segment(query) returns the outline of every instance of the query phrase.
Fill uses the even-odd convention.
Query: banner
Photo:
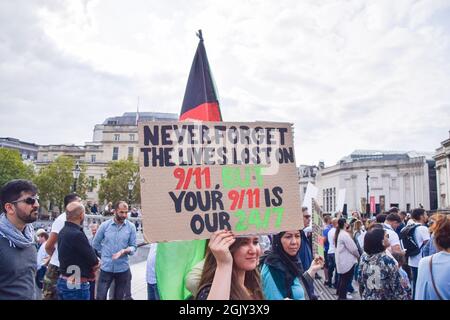
[[[313,203],[312,210],[312,247],[313,257],[318,255],[324,259],[325,257],[325,253],[324,249],[325,239],[323,236],[323,213],[320,207],[316,201],[312,198],[312,205]]]
[[[334,211],[339,212],[343,212],[345,200],[346,190],[345,188],[343,189],[339,189],[337,200],[336,210]]]
[[[376,196],[370,196],[370,213],[374,213],[376,212],[375,197]]]
[[[302,207],[306,207],[308,208],[308,212],[312,213],[312,207],[313,207],[312,203],[312,199],[317,197],[318,189],[317,187],[310,182],[308,182],[306,191],[304,197],[302,205]]]
[[[303,228],[298,189],[297,171],[294,154],[292,126],[287,123],[256,122],[251,123],[203,122],[139,122],[141,194],[145,238],[152,242],[203,239],[210,238],[211,233],[225,228],[231,230],[237,235],[276,233],[285,230],[294,230]]]

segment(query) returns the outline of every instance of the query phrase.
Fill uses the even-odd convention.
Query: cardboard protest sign
[[[325,244],[325,239],[323,236],[323,213],[320,207],[313,197],[312,201],[312,246],[313,256],[319,255],[320,257],[325,258],[324,246]]]
[[[146,239],[151,242],[202,239],[210,238],[211,233],[225,228],[231,230],[237,235],[274,233],[286,230],[294,230],[303,228],[298,189],[297,171],[295,162],[292,126],[287,123],[258,122],[252,123],[204,122],[177,122],[139,122],[141,195],[143,218],[143,227]]]
[[[338,195],[337,199],[336,212],[343,212],[345,200],[346,190],[345,188],[343,189],[339,189]]]
[[[312,199],[317,197],[318,189],[317,187],[310,182],[308,182],[307,187],[303,201],[302,206],[303,207],[307,207],[309,212],[313,211],[312,210]]]

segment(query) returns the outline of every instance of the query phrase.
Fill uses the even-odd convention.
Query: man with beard
[[[131,277],[128,256],[133,254],[136,250],[136,228],[133,224],[126,220],[128,211],[128,204],[124,201],[119,201],[113,207],[114,218],[102,223],[95,236],[93,243],[94,248],[101,254],[101,268],[97,288],[97,300],[106,300],[107,294],[112,282],[115,281],[114,300],[123,300],[127,283]]]
[[[12,180],[4,185],[0,192],[0,199],[3,213],[0,216],[0,300],[31,300],[35,298],[35,282],[37,253],[34,243],[34,231],[31,223],[37,220],[39,205],[37,193],[37,187],[29,181],[25,180]]]

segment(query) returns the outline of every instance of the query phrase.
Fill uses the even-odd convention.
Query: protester
[[[438,252],[430,256],[424,258],[419,261],[418,272],[415,295],[415,300],[450,300],[450,274],[449,270],[450,262],[450,219],[447,214],[444,219],[436,220],[433,233],[434,237],[435,246]]]
[[[108,202],[108,203],[104,208],[103,215],[105,216],[109,216],[113,214],[113,207],[112,202]]]
[[[156,259],[157,247],[157,243],[152,243],[151,245],[150,243],[150,248],[147,260],[147,268],[146,273],[147,287],[147,291],[148,295],[147,296],[148,300],[160,300],[157,284],[156,277],[155,267]]]
[[[34,243],[34,230],[32,224],[37,219],[39,206],[37,192],[37,188],[32,182],[25,180],[12,180],[5,184],[0,191],[0,197],[1,207],[3,212],[0,217],[0,300],[33,300],[35,297],[35,284],[37,252]]]
[[[93,246],[93,240],[98,230],[99,225],[96,223],[92,223],[88,226],[91,232],[91,237],[89,238],[89,242],[90,246],[94,249],[94,253],[95,252],[97,257],[100,257],[100,253],[97,252]],[[90,300],[95,300],[96,294],[96,284],[99,274],[99,270],[97,269],[95,273],[95,279],[89,281],[90,289]]]
[[[45,250],[45,246],[47,241],[49,237],[48,233],[43,230],[44,229],[39,229],[36,234],[38,238],[38,242],[40,246],[38,250],[36,264],[37,262],[36,283],[37,287],[39,290],[39,300],[42,293],[40,291],[43,287],[43,282],[44,278],[50,258]]]
[[[383,213],[379,213],[381,214],[376,215],[376,222],[379,223],[384,223],[386,219],[387,215],[388,214]]]
[[[327,236],[327,241],[329,245],[327,257],[328,257],[328,272],[329,286],[331,289],[332,285],[336,290],[338,287],[338,275],[336,270],[335,249],[335,244],[334,239],[336,231],[336,229],[338,225],[338,220],[337,218],[333,218],[331,222],[332,222],[332,227],[328,233]],[[333,274],[334,276],[334,282],[333,279]]]
[[[364,238],[364,253],[361,258],[359,265],[359,275],[358,279],[360,295],[363,300],[406,300],[411,299],[410,291],[403,287],[401,283],[401,276],[395,263],[394,259],[386,254],[386,249],[390,246],[388,236],[386,230],[378,228],[373,228],[367,232]]]
[[[98,207],[97,203],[94,203],[92,207],[91,208],[91,213],[95,215],[99,214],[98,213]]]
[[[311,220],[311,215],[308,211],[308,207],[302,207],[303,222],[304,228],[300,231],[301,237],[301,241],[300,250],[298,251],[298,255],[304,269],[308,270],[313,260],[312,249],[312,244],[310,240],[304,230],[305,229],[310,226]]]
[[[359,257],[358,248],[350,235],[347,231],[348,225],[345,218],[338,219],[338,227],[334,238],[335,250],[336,268],[339,275],[339,281],[337,291],[338,299],[341,300],[351,299],[351,295],[347,295],[347,291],[351,283],[354,272],[355,265],[358,261]]]
[[[401,220],[401,221],[400,225],[397,227],[396,231],[399,237],[401,231],[406,225],[406,221],[407,213],[405,211],[401,211],[399,212],[399,216]]]
[[[423,208],[417,208],[413,210],[411,215],[413,223],[408,226],[408,224],[401,232],[401,239],[403,246],[406,250],[406,254],[408,257],[408,264],[411,268],[412,276],[413,296],[415,296],[415,286],[417,278],[418,267],[420,260],[422,257],[422,250],[424,246],[429,241],[430,237],[428,230],[428,228],[423,225],[427,222],[427,217]]]
[[[57,283],[57,287],[59,300],[90,300],[90,281],[95,280],[95,269],[99,267],[99,262],[94,250],[89,243],[82,226],[85,214],[85,207],[79,202],[72,202],[66,206],[66,221],[58,236],[58,243],[60,270],[60,276]]]
[[[322,235],[324,239],[324,256],[325,262],[323,270],[324,270],[325,280],[324,284],[330,287],[332,287],[332,282],[329,276],[328,267],[329,264],[328,257],[329,244],[328,239],[328,233],[331,229],[333,226],[331,222],[332,220],[331,216],[328,215],[324,217],[324,226],[323,230]]]
[[[436,253],[437,252],[437,248],[435,247],[434,240],[434,234],[437,224],[440,220],[446,219],[446,214],[439,213],[435,213],[437,214],[432,215],[429,220],[429,225],[430,239],[424,246],[422,252],[422,256],[424,257],[432,255]]]
[[[411,285],[407,271],[405,269],[406,264],[406,260],[405,253],[401,251],[395,251],[391,254],[397,262],[398,264],[398,270],[400,274],[401,278],[401,284],[404,289],[407,290],[410,295],[412,295],[412,290]]]
[[[353,213],[352,211],[352,218],[357,219],[355,220],[360,220],[361,222],[362,218],[361,215],[358,211],[354,211]]]
[[[356,246],[357,244],[358,251],[360,255],[363,253],[363,243],[364,235],[366,232],[364,228],[363,224],[361,220],[356,220],[353,225],[353,241],[354,239]]]
[[[64,226],[66,219],[66,213],[64,212],[55,219],[52,225],[50,235],[45,247],[46,251],[51,257],[46,273],[44,277],[43,290],[43,300],[58,300],[57,287],[57,282],[60,275],[59,266],[60,266],[59,259],[57,243],[58,241],[58,235],[61,230]],[[71,193],[64,197],[64,208],[66,208],[69,203],[76,202],[81,202],[81,198],[75,193]]]
[[[271,252],[261,258],[261,276],[264,295],[267,300],[281,300],[286,299],[303,300],[316,299],[313,290],[313,283],[316,272],[321,269],[324,263],[322,258],[316,257],[311,264],[310,268],[305,272],[297,255],[300,248],[302,239],[299,231],[286,231],[278,234],[273,237],[273,244]]]
[[[42,245],[42,244],[46,242],[48,238],[48,233],[43,229],[41,228],[37,230],[35,234],[35,239],[36,243],[35,243],[37,251],[38,250],[39,252],[39,250]],[[46,236],[45,237],[42,235],[46,234]]]
[[[113,280],[115,281],[114,300],[123,300],[125,295],[126,288],[131,279],[131,275],[128,256],[133,254],[136,250],[136,229],[133,223],[126,220],[128,211],[128,207],[127,203],[123,201],[118,201],[113,208],[114,218],[106,221],[101,224],[93,241],[94,247],[101,255],[101,263],[100,274],[97,287],[97,300],[106,300],[107,294]]]
[[[400,224],[401,223],[401,219],[398,214],[394,213],[390,213],[386,218],[384,224],[383,222],[383,227],[386,231],[389,237],[390,247],[387,249],[391,252],[398,252],[402,251],[400,244],[400,240],[398,235],[395,231]]]
[[[258,242],[258,237],[248,237],[236,238],[231,231],[221,230],[214,233],[211,237],[206,253],[205,261],[197,295],[197,300],[263,300],[263,295],[259,273],[257,267],[261,253],[261,249]]]
[[[196,297],[198,291],[199,285],[204,267],[205,259],[203,259],[194,265],[185,277],[184,281],[185,285],[186,289],[193,295],[190,297]]]

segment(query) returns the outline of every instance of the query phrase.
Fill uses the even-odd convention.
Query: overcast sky
[[[450,1],[411,1],[407,0],[365,1],[258,1],[240,0],[214,1],[84,0],[0,0],[0,135],[40,144],[81,144],[92,139],[94,125],[102,122],[108,117],[135,111],[139,95],[141,100],[140,111],[170,112],[179,113],[190,68],[197,44],[196,30],[202,29],[209,61],[219,91],[222,114],[225,121],[253,121],[257,120],[294,122],[297,164],[316,164],[323,159],[328,167],[356,149],[406,150],[433,151],[449,136],[450,124]]]

